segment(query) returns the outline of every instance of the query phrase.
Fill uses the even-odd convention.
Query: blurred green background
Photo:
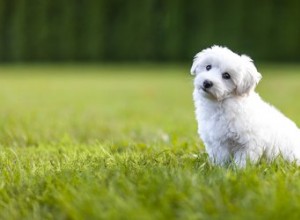
[[[229,0],[223,1],[213,0],[76,0],[0,0],[0,62],[13,62],[40,61],[44,62],[61,61],[101,62],[122,61],[128,62],[145,61],[189,62],[196,52],[213,44],[225,45],[233,49],[250,55],[260,61],[290,61],[294,62],[300,60],[300,0]]]
[[[251,55],[263,77],[257,90],[264,99],[273,104],[299,125],[300,121],[300,104],[299,100],[300,74],[300,6],[300,0],[85,0],[0,0],[0,219],[32,220],[49,219],[213,219],[299,219],[300,201],[300,176],[299,167],[282,163],[262,164],[241,170],[213,167],[208,163],[203,144],[198,136],[192,97],[193,85],[189,70],[193,56],[199,51],[214,44],[226,45],[234,51]]]

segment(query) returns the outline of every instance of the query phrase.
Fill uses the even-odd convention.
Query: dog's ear
[[[240,80],[237,84],[237,90],[236,90],[238,95],[242,95],[247,94],[254,89],[262,77],[260,73],[257,70],[251,58],[245,55],[241,55],[242,63],[241,76]]]
[[[217,51],[226,49],[229,50],[226,48],[215,45],[209,48],[204,49],[195,55],[194,59],[193,60],[193,64],[190,71],[192,75],[196,75],[200,72],[201,64],[202,62],[203,64],[204,59],[206,59],[208,54],[210,54],[215,50]]]
[[[197,54],[196,54],[193,60],[193,63],[190,71],[191,75],[195,75],[199,72],[201,59],[202,53],[200,52]]]
[[[196,75],[198,71],[197,72],[198,66],[197,62],[196,64],[195,58],[190,71],[191,75]]]
[[[200,72],[201,64],[203,61],[205,57],[205,56],[210,49],[211,51],[211,48],[207,48],[209,49],[205,49],[201,51],[194,56],[193,63],[190,71],[191,75],[196,75]]]

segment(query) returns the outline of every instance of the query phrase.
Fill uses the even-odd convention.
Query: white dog
[[[214,46],[200,52],[195,56],[191,71],[192,75],[195,75],[193,96],[196,109],[196,116],[198,123],[198,132],[205,145],[208,154],[212,162],[219,165],[224,165],[233,160],[238,166],[243,167],[249,162],[254,163],[258,161],[264,154],[268,160],[272,160],[280,155],[286,160],[291,161],[300,162],[300,131],[293,122],[272,106],[262,100],[254,90],[261,78],[261,74],[257,70],[252,61],[248,56],[235,54],[226,47]]]

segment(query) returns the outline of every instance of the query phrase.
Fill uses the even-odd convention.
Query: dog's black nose
[[[213,85],[214,84],[210,81],[206,80],[203,82],[203,87],[206,89],[208,89],[212,87]]]

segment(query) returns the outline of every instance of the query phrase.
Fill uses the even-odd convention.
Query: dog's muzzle
[[[212,87],[213,86],[213,82],[208,80],[205,80],[203,83],[203,87],[204,89],[208,89]]]

